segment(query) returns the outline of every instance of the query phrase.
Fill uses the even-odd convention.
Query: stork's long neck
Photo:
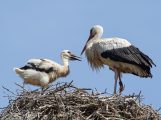
[[[62,57],[63,65],[64,67],[69,66],[69,59],[63,58]]]
[[[62,57],[63,66],[61,68],[60,73],[64,76],[68,75],[69,73],[69,59],[63,58]]]

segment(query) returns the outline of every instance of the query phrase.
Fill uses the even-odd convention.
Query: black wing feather
[[[109,58],[115,61],[117,61],[133,64],[139,66],[147,71],[150,71],[150,67],[152,67],[152,65],[156,66],[152,60],[146,55],[137,48],[135,46],[131,45],[132,46],[121,48],[109,50],[107,50],[100,55],[104,58]]]
[[[33,63],[29,63],[23,67],[19,68],[21,69],[28,70],[26,69],[31,69],[41,72],[49,73],[54,71],[54,68],[52,67],[47,68],[49,69],[40,68],[34,64]]]

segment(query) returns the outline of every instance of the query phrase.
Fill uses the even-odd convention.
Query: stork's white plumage
[[[24,80],[24,83],[27,83],[33,85],[45,87],[49,84],[54,81],[58,78],[60,77],[64,77],[68,75],[69,73],[69,60],[79,60],[80,62],[80,57],[78,57],[73,54],[68,50],[64,50],[61,52],[61,56],[63,63],[63,65],[61,65],[51,60],[47,59],[32,59],[28,60],[26,65],[24,67],[18,68],[14,68],[15,72]]]
[[[93,69],[99,70],[101,68],[105,66],[103,65],[108,65],[110,69],[114,71],[115,75],[114,92],[114,94],[116,94],[117,80],[119,80],[120,89],[120,93],[123,91],[124,87],[121,80],[121,73],[129,73],[142,77],[152,77],[150,70],[153,64],[154,65],[155,65],[151,59],[137,48],[125,39],[115,37],[113,38],[101,38],[103,33],[103,27],[99,25],[96,25],[92,27],[90,31],[90,35],[81,53],[82,54],[83,54],[84,50],[88,61]]]

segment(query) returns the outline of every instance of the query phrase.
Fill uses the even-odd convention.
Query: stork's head
[[[92,34],[93,38],[96,34],[98,37],[102,37],[103,31],[103,27],[99,25],[96,25],[92,27],[90,31],[90,37]]]
[[[73,60],[75,60],[82,61],[80,60],[81,58],[75,55],[68,50],[63,50],[61,53],[61,57],[64,59]]]
[[[103,27],[99,25],[96,25],[91,28],[89,37],[81,53],[81,55],[82,55],[86,48],[89,41],[101,38],[103,33]]]

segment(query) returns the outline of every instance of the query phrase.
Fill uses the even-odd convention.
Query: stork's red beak
[[[94,35],[90,33],[90,35],[83,49],[81,53],[81,56],[83,54],[87,46],[88,41],[92,38],[94,37]]]

